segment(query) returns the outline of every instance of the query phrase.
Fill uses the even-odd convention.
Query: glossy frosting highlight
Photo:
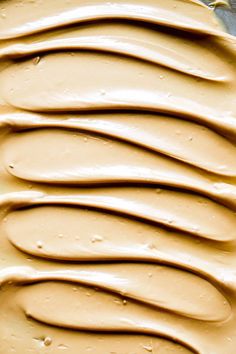
[[[42,0],[3,0],[0,5],[0,203],[0,354],[16,353],[143,354],[147,353],[170,354],[235,354],[236,302],[236,105],[236,39],[228,34],[210,8],[196,0],[117,0],[113,2],[98,0],[83,1],[67,0],[50,1]]]

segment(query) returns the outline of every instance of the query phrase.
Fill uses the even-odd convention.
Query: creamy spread
[[[0,284],[0,354],[20,353],[117,354],[191,354],[235,354],[236,342],[236,82],[236,39],[227,33],[210,8],[196,0],[119,0],[108,2],[104,0],[3,0],[0,4]]]

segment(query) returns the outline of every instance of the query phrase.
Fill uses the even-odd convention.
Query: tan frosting
[[[0,6],[0,275],[0,354],[20,353],[117,354],[191,354],[235,354],[236,342],[236,126],[236,39],[227,34],[210,9],[196,0],[118,0],[111,2],[100,0],[2,0]]]

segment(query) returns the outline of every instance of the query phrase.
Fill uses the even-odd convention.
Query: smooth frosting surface
[[[118,0],[111,2],[100,0],[59,0],[55,2],[50,0],[2,0],[0,7],[0,354],[20,353],[117,354],[191,354],[235,354],[236,340],[236,77],[236,39],[227,33],[210,8],[196,0]]]

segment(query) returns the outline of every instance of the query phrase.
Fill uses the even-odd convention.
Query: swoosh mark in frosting
[[[40,0],[29,1],[3,0],[0,5],[0,279],[0,354],[33,352],[42,353],[143,354],[147,353],[170,354],[235,354],[236,262],[236,110],[235,105],[236,83],[236,39],[226,33],[210,9],[199,1],[175,0],[118,0],[114,2],[98,1],[57,0],[57,7],[52,1]]]

